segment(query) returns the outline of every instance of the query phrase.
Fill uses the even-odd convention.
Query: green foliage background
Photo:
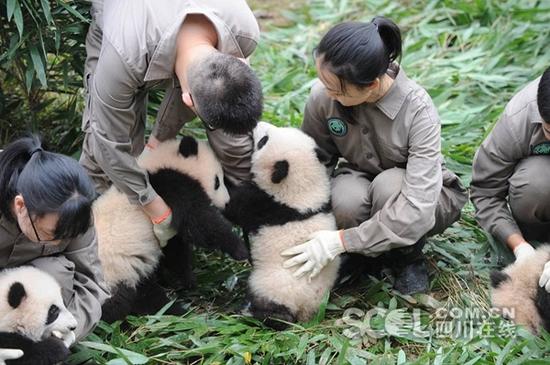
[[[336,290],[313,321],[280,333],[268,330],[253,320],[236,314],[243,303],[249,266],[218,255],[197,251],[195,267],[199,285],[197,289],[180,292],[182,305],[189,309],[188,315],[179,318],[167,316],[132,317],[128,328],[102,323],[88,339],[77,347],[70,363],[153,364],[291,364],[410,364],[549,364],[550,336],[535,337],[522,330],[503,331],[504,322],[490,316],[475,322],[485,330],[469,336],[436,336],[434,315],[436,308],[476,308],[488,315],[487,279],[488,271],[505,263],[507,253],[483,234],[472,219],[472,207],[467,205],[461,221],[439,236],[431,238],[427,249],[432,273],[432,296],[404,297],[393,291],[388,281],[364,277],[353,285]],[[264,120],[280,125],[298,126],[301,122],[303,106],[315,76],[311,52],[322,35],[335,23],[345,20],[368,20],[379,14],[392,18],[401,26],[405,40],[403,65],[408,75],[428,90],[438,108],[442,120],[443,150],[448,164],[468,184],[472,157],[477,147],[496,121],[506,103],[516,91],[550,65],[550,1],[421,0],[417,1],[357,0],[266,1],[256,0],[250,4],[262,22],[262,40],[250,63],[262,79],[265,96]],[[81,78],[85,55],[83,43],[87,27],[89,2],[56,0],[1,0],[0,12],[0,146],[26,129],[40,131],[58,151],[77,156],[82,137],[79,129],[82,106]],[[349,330],[358,326],[341,319],[348,308],[368,310],[375,307],[386,310],[399,309],[411,316],[419,309],[422,324],[429,330],[421,337],[408,330],[403,334],[386,334],[379,338],[350,335]],[[149,113],[154,117],[162,92],[150,96]],[[383,326],[384,315],[378,315],[370,322],[375,327]],[[186,132],[199,133],[192,124]]]

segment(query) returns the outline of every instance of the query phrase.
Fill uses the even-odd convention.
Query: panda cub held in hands
[[[495,271],[491,273],[491,299],[493,307],[499,309],[504,317],[508,317],[517,324],[525,326],[534,334],[540,334],[541,327],[550,332],[550,295],[545,289],[539,286],[539,279],[543,271],[545,264],[550,261],[550,245],[543,245],[536,249],[535,253],[529,259],[522,261],[513,263],[501,271]]]
[[[281,251],[303,243],[317,230],[336,230],[335,219],[331,212],[329,175],[323,161],[322,153],[317,147],[313,139],[296,128],[278,128],[266,123],[259,123],[254,132],[254,146],[251,169],[252,181],[241,185],[232,192],[231,199],[226,212],[226,216],[241,227],[249,237],[252,262],[253,267],[249,280],[250,311],[252,315],[274,329],[282,329],[287,326],[277,319],[288,322],[309,321],[317,312],[326,292],[331,290],[336,279],[340,263],[339,257],[329,263],[310,283],[306,277],[296,278],[292,275],[295,270],[283,268],[284,258],[280,255]]]
[[[172,225],[178,233],[164,248],[160,247],[154,234],[151,221],[139,206],[130,203],[125,195],[113,186],[96,201],[93,208],[98,239],[99,255],[106,281],[113,295],[103,306],[103,319],[109,322],[123,318],[129,314],[148,314],[155,313],[170,301],[164,289],[157,282],[160,273],[164,273],[170,282],[185,287],[192,286],[194,279],[192,271],[192,244],[212,249],[219,249],[240,260],[248,258],[248,250],[238,236],[232,232],[232,225],[222,216],[221,211],[229,201],[229,195],[224,182],[222,167],[206,141],[198,141],[191,137],[183,137],[181,141],[175,140],[163,142],[139,161],[140,166],[147,170],[151,185],[172,210]],[[179,313],[168,311],[171,315]]]
[[[54,336],[74,330],[77,325],[76,319],[66,308],[62,299],[61,288],[55,279],[48,274],[31,266],[22,266],[16,268],[0,271],[0,348],[10,348],[22,350],[24,354],[21,358],[7,361],[7,364],[27,365],[26,364],[40,365],[55,364],[63,361],[69,356],[70,352],[63,341]]]

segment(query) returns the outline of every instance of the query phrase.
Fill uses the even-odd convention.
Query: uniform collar
[[[160,41],[157,46],[149,64],[144,79],[145,82],[173,78],[175,73],[176,49],[176,43],[178,32],[185,19],[188,14],[202,14],[210,20],[216,29],[218,40],[217,49],[226,53],[234,54],[244,58],[236,40],[229,30],[226,24],[222,19],[212,12],[203,8],[193,7],[185,9],[174,24],[166,30],[165,34]]]
[[[0,215],[0,226],[4,228],[7,232],[15,236],[21,233],[21,232],[17,224],[7,219],[4,215]]]
[[[393,121],[401,109],[406,98],[412,90],[412,86],[403,69],[396,64],[392,64],[390,68],[397,73],[392,85],[388,91],[380,100],[376,102],[376,106],[389,118]]]

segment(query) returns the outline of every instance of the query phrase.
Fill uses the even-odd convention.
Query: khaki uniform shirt
[[[83,151],[105,173],[115,186],[127,194],[131,201],[147,204],[155,198],[156,194],[150,185],[145,171],[139,168],[135,158],[143,148],[143,142],[135,143],[139,139],[144,140],[146,91],[156,86],[165,85],[167,80],[175,84],[174,66],[176,55],[176,38],[187,14],[203,14],[211,21],[217,31],[218,39],[217,48],[221,52],[239,57],[248,57],[255,49],[259,36],[259,28],[252,12],[244,0],[221,1],[213,0],[194,1],[190,0],[118,0],[104,2],[101,9],[101,1],[94,5],[97,23],[102,29],[101,48],[94,71],[85,76],[88,95],[83,121],[83,130],[92,136],[85,144]],[[170,95],[174,102],[181,104],[175,107],[165,106],[165,113],[182,109],[181,96]],[[227,155],[232,163],[248,163],[235,156]],[[249,148],[249,137],[235,140]],[[89,55],[95,53],[91,46],[87,45]],[[94,56],[87,63],[95,63]],[[190,114],[188,109],[185,117],[189,119]],[[215,130],[214,137],[222,133]]]
[[[75,332],[77,339],[81,339],[89,333],[101,318],[101,305],[109,296],[103,277],[97,251],[97,242],[94,228],[90,228],[86,233],[71,240],[64,240],[57,245],[32,242],[19,230],[18,226],[0,215],[0,269],[30,264],[52,275],[58,282],[62,288],[62,294],[64,302],[69,310],[75,317],[78,323]]]
[[[442,167],[443,159],[440,148],[440,120],[436,109],[430,97],[424,89],[408,78],[403,70],[393,64],[388,74],[396,74],[393,84],[385,96],[376,103],[367,103],[354,107],[352,117],[341,110],[341,106],[327,95],[324,85],[319,82],[314,85],[306,106],[302,129],[316,140],[319,146],[334,157],[342,157],[356,169],[365,172],[371,180],[384,170],[396,167],[407,169],[400,193],[388,201],[383,208],[357,227],[344,230],[344,240],[347,251],[368,253],[373,252],[383,252],[395,247],[413,245],[435,225],[435,211],[443,184],[450,184],[458,179],[454,174]]]
[[[522,234],[509,209],[507,199],[510,185],[509,180],[513,174],[519,161],[532,155],[547,154],[550,146],[544,135],[542,128],[543,121],[537,106],[537,90],[540,81],[540,77],[530,83],[510,100],[498,122],[479,148],[474,158],[471,188],[471,199],[476,208],[476,218],[481,227],[500,241],[505,243],[508,237],[513,233]]]

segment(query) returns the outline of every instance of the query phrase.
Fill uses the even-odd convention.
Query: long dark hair
[[[14,223],[16,218],[12,215],[11,205],[16,195],[22,194],[29,214],[40,217],[48,213],[57,213],[59,217],[56,228],[54,239],[60,239],[73,238],[87,231],[92,223],[92,216],[91,205],[97,195],[90,179],[76,160],[66,156],[44,150],[42,146],[42,140],[37,136],[33,135],[21,138],[7,145],[0,155],[0,213]]]
[[[330,29],[322,39],[315,51],[316,57],[322,57],[322,63],[330,68],[328,69],[340,79],[341,91],[345,91],[346,82],[362,87],[368,86],[387,71],[391,63],[402,56],[402,41],[400,29],[392,20],[379,16],[374,18],[369,22],[343,22]]]

